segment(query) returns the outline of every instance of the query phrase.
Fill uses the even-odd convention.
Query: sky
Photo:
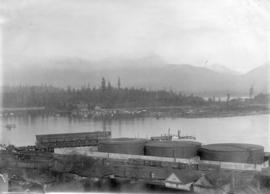
[[[113,58],[132,58],[152,56],[157,56],[169,64],[187,64],[203,66],[218,64],[237,71],[246,72],[270,61],[270,0],[159,0],[38,0],[1,0],[1,56],[2,65],[6,68],[13,66],[26,69],[32,63],[40,64],[48,59],[77,58],[92,61],[98,61]]]

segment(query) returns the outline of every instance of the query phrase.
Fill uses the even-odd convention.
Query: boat
[[[178,129],[177,134],[171,134],[170,131],[170,127],[167,134],[165,134],[158,136],[151,137],[151,140],[156,141],[175,141],[196,140],[196,137],[188,135],[182,136],[181,135],[181,130],[179,130]]]

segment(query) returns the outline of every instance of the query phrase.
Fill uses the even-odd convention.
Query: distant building
[[[90,112],[88,108],[88,105],[83,103],[78,103],[80,104],[77,104],[75,109],[72,111],[72,115],[75,116],[79,117],[83,117],[85,118],[89,116]]]
[[[103,110],[100,106],[96,105],[94,109],[96,111],[102,111]]]

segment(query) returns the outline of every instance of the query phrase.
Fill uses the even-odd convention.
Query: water
[[[182,133],[181,135],[191,135],[196,137],[198,141],[202,142],[203,144],[227,142],[249,143],[263,145],[266,151],[270,151],[270,127],[269,123],[270,119],[270,115],[254,115],[252,116],[229,117],[221,118],[160,118],[162,119],[151,118],[137,119],[131,120],[99,121],[71,119],[64,117],[19,117],[1,118],[1,136],[0,141],[5,144],[10,143],[18,146],[33,145],[35,144],[35,135],[39,134],[62,133],[99,131],[106,130],[112,132],[112,137],[128,137],[149,138],[152,136],[158,136],[167,132],[170,127],[171,133],[175,133],[180,129]],[[9,130],[4,127],[8,124],[15,124],[17,128]]]

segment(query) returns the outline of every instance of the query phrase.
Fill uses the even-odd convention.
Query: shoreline
[[[27,116],[32,116],[53,117],[67,117],[71,119],[82,120],[87,120],[100,121],[105,120],[103,121],[110,120],[128,120],[139,119],[154,118],[158,119],[169,118],[183,118],[190,119],[211,118],[217,118],[238,117],[250,116],[261,115],[268,115],[270,114],[270,110],[265,110],[263,111],[259,111],[253,112],[255,111],[249,112],[232,112],[214,113],[198,114],[194,113],[181,115],[177,113],[172,115],[172,114],[168,112],[163,112],[161,115],[160,112],[152,112],[151,111],[149,115],[137,116],[131,116],[127,117],[123,116],[120,116],[116,118],[105,118],[107,117],[99,118],[94,118],[86,117],[88,118],[82,117],[74,117],[69,115],[47,114],[38,114],[34,115],[28,114],[21,114],[15,115],[1,116],[0,118],[22,117]]]
[[[174,118],[218,118],[235,117],[239,117],[260,115],[269,115],[270,113],[270,111],[259,111],[261,112],[251,113],[226,113],[216,114],[200,115],[193,115],[178,117],[171,117]]]

